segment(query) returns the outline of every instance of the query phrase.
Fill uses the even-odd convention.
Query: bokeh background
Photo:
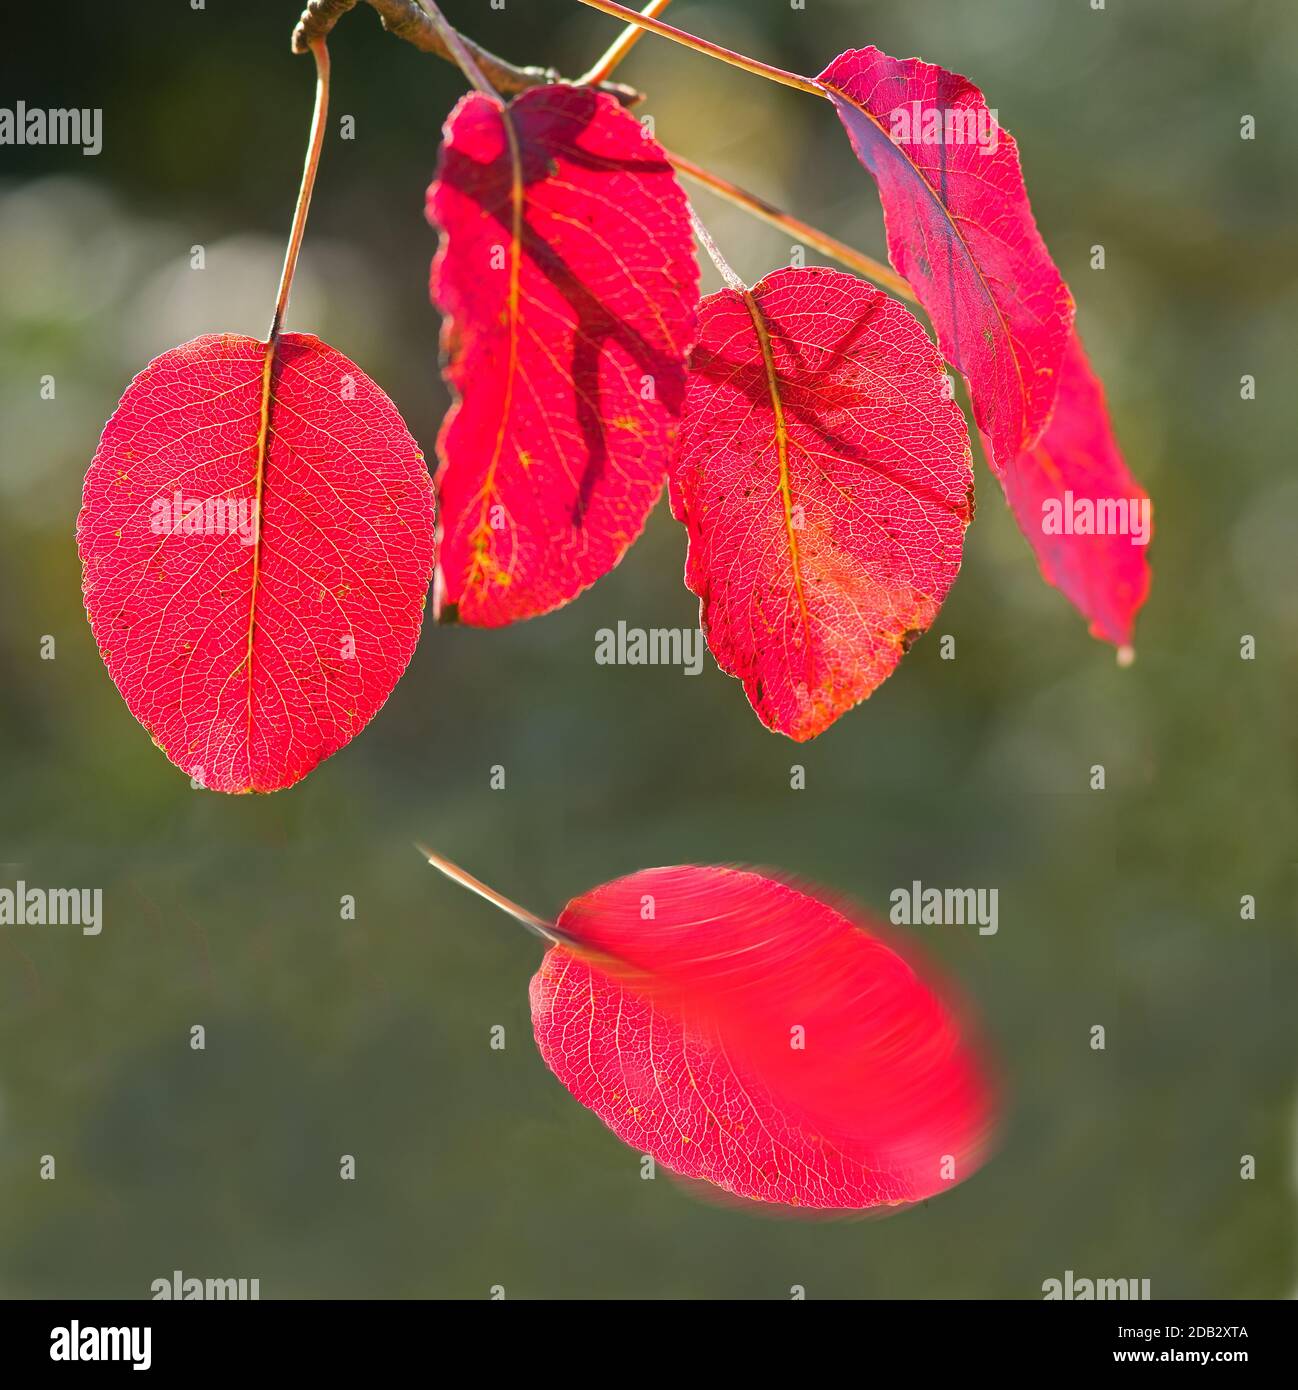
[[[152,355],[205,331],[264,333],[299,175],[313,86],[310,60],[289,55],[295,0],[18,6],[5,20],[3,104],[103,107],[104,151],[0,147],[1,881],[103,887],[105,930],[0,927],[0,1294],[145,1297],[158,1276],[258,1277],[267,1296],[642,1297],[986,1297],[1037,1298],[1047,1277],[1149,1277],[1155,1297],[1288,1295],[1294,1284],[1295,699],[1298,614],[1294,388],[1297,7],[1273,0],[910,0],[904,5],[847,0],[678,0],[668,19],[800,72],[867,42],[969,73],[1019,139],[1037,217],[1070,284],[1129,459],[1156,499],[1155,585],[1126,671],[1039,574],[985,468],[963,572],[934,629],[872,699],[807,747],[763,731],[735,683],[716,672],[596,666],[593,634],[603,625],[692,626],[698,607],[681,582],[685,536],[662,504],[623,565],[567,610],[502,632],[426,629],[410,670],[371,728],[294,790],[259,799],[193,791],[133,720],[105,674],[81,611],[73,531],[84,470],[122,389]],[[1001,930],[915,929],[982,1015],[1010,1100],[996,1157],[945,1197],[881,1221],[805,1224],[701,1204],[660,1173],[657,1180],[547,1073],[532,1044],[526,1002],[538,944],[420,863],[419,836],[541,913],[617,874],[660,863],[738,861],[781,867],[886,912],[890,889],[910,882],[999,888]],[[332,120],[288,326],[323,335],[385,385],[430,456],[445,403],[425,279],[435,240],[421,213],[442,121],[464,86],[453,68],[386,35],[364,4],[335,30]],[[621,73],[647,91],[662,141],[877,255],[883,246],[877,199],[827,106],[646,37]],[[584,71],[618,26],[569,0],[447,0],[448,16],[503,56]],[[739,272],[753,279],[789,260],[789,240],[700,193],[698,207]],[[956,660],[940,661],[936,633],[956,636]],[[356,1181],[339,1181],[340,1154],[356,1155]]]

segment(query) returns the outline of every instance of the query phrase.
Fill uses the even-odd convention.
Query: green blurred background
[[[593,635],[602,625],[691,626],[698,606],[681,582],[685,536],[662,504],[621,568],[564,611],[502,632],[426,629],[410,670],[371,728],[294,790],[259,799],[194,792],[130,716],[99,661],[81,610],[73,530],[83,473],[120,391],[152,355],[205,331],[264,333],[300,171],[312,92],[311,60],[289,55],[295,0],[17,6],[7,18],[2,105],[103,107],[104,151],[0,148],[0,556],[4,798],[0,881],[103,887],[104,930],[0,927],[0,1294],[145,1297],[158,1276],[259,1277],[263,1297],[308,1296],[702,1297],[1030,1297],[1052,1276],[1150,1278],[1154,1297],[1288,1295],[1293,1287],[1296,815],[1294,717],[1298,608],[1293,386],[1297,8],[1287,1],[908,0],[904,5],[842,0],[678,0],[675,23],[799,72],[867,42],[968,73],[1019,139],[1036,215],[1068,281],[1131,464],[1156,499],[1155,584],[1127,671],[1046,585],[984,468],[963,572],[934,629],[874,698],[801,748],[761,729],[736,683],[716,672],[596,666]],[[886,911],[890,889],[910,881],[1000,889],[1000,930],[916,928],[984,1017],[1010,1100],[997,1155],[976,1177],[923,1207],[865,1224],[781,1222],[697,1202],[662,1173],[657,1180],[547,1073],[531,1041],[526,992],[538,944],[421,865],[419,836],[541,913],[615,875],[657,863],[741,861],[784,868]],[[363,4],[334,31],[332,120],[288,326],[321,334],[384,384],[429,454],[446,404],[425,281],[435,238],[421,215],[442,121],[464,86],[453,68],[392,38]],[[827,106],[646,37],[620,74],[648,91],[661,140],[879,255],[878,201]],[[447,0],[449,17],[511,59],[584,71],[619,27],[570,0]],[[701,194],[698,207],[739,272],[753,279],[789,259],[788,239]],[[940,661],[936,633],[956,636],[956,660]],[[339,1181],[340,1154],[356,1155],[356,1180]]]

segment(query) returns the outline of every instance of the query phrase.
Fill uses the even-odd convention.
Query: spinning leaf
[[[554,928],[566,943],[550,949],[531,985],[532,1018],[541,1055],[566,1088],[627,1143],[683,1177],[704,1180],[740,1198],[815,1210],[838,1211],[914,1202],[942,1191],[973,1173],[984,1156],[992,1119],[992,1099],[977,1055],[952,1012],[906,961],[843,913],[799,889],[752,872],[712,867],[647,869],[596,889],[570,903]]]

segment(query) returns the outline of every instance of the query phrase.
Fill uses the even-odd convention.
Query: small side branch
[[[365,0],[378,14],[385,29],[420,50],[454,63],[455,58],[432,18],[417,0]],[[477,67],[497,92],[506,97],[563,79],[554,70],[535,67],[518,67],[482,48],[466,38],[461,38]],[[361,0],[309,0],[293,33],[292,46],[294,53],[306,54],[313,39],[327,37],[342,16],[355,7]],[[643,94],[620,83],[604,82],[598,86],[627,107],[643,101]]]
[[[430,14],[422,0],[365,0],[379,15],[386,29],[419,49],[461,66],[478,85],[478,76],[503,97],[563,79],[552,70],[533,67],[519,68],[488,52]],[[911,285],[883,264],[681,156],[669,153],[668,158],[680,173],[759,218],[789,233],[913,304],[917,300]],[[591,79],[607,75],[629,50],[633,36],[645,30],[676,39],[729,62],[738,56],[662,23],[655,17],[667,8],[668,0],[648,0],[640,14],[608,0],[579,0],[583,4],[626,18],[629,26],[580,83],[595,85]],[[331,32],[337,21],[362,0],[309,0],[293,36],[293,51],[304,54]],[[826,96],[819,83],[743,58],[739,64],[764,76]],[[596,88],[611,94],[628,108],[643,100],[642,92],[604,79]]]

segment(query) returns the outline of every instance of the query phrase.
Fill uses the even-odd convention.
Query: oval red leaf
[[[579,947],[556,946],[548,952],[530,987],[534,1029],[541,1056],[565,1087],[626,1143],[683,1177],[704,1180],[740,1198],[817,1210],[846,1210],[913,1202],[945,1190],[974,1172],[986,1154],[994,1105],[977,1051],[953,1012],[903,958],[840,911],[794,886],[751,872],[711,866],[645,870],[594,890],[568,904],[556,927]]]
[[[1131,643],[1136,614],[1148,595],[1151,578],[1147,547],[1153,531],[1150,498],[1128,470],[1112,432],[1102,385],[1092,371],[1079,336],[1073,334],[1062,365],[1057,402],[1048,429],[1034,447],[1020,455],[1001,479],[1018,524],[1034,549],[1045,580],[1058,587],[1089,621],[1092,635],[1120,646]]]
[[[386,394],[345,356],[310,335],[286,334],[278,340],[268,394],[264,389],[265,343],[237,335],[206,335],[156,357],[132,382],[105,428],[87,476],[77,530],[87,613],[103,659],[126,704],[171,761],[207,788],[226,792],[271,791],[291,785],[352,738],[380,708],[408,663],[418,637],[434,553],[434,495],[423,457]]]
[[[934,325],[943,354],[967,379],[976,423],[990,441],[993,468],[1002,473],[1045,429],[1055,397],[1059,368],[1073,321],[1073,301],[1039,234],[1029,205],[1014,138],[1000,128],[981,91],[964,77],[918,59],[896,60],[871,47],[842,53],[818,76],[834,103],[860,161],[877,181],[883,206],[889,256],[895,269],[909,281]]]
[[[504,107],[477,93],[464,97],[446,124],[437,178],[428,191],[427,216],[444,234],[432,271],[432,297],[446,316],[443,332],[447,379],[459,398],[441,429],[437,480],[442,532],[434,601],[439,619],[495,627],[563,606],[616,564],[638,535],[662,488],[684,389],[685,361],[695,333],[698,275],[686,200],[659,145],[612,97],[565,84],[529,90]]]
[[[861,279],[834,270],[806,268],[778,270],[745,295],[729,288],[704,299],[671,488],[672,510],[690,531],[685,583],[701,598],[702,621],[711,650],[723,670],[738,677],[762,723],[797,740],[808,740],[869,694],[892,672],[912,639],[931,624],[959,569],[964,533],[972,514],[972,477],[966,425],[950,395],[940,359],[918,322],[903,306]]]

